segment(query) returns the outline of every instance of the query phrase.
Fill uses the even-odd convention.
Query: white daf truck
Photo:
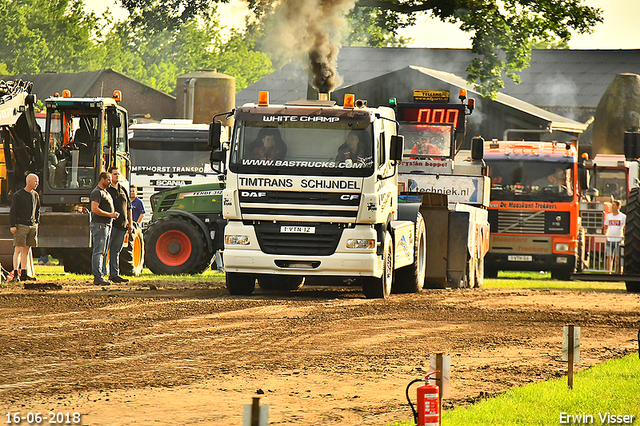
[[[284,105],[269,105],[267,92],[260,92],[258,104],[248,104],[234,110],[235,127],[227,149],[226,187],[223,192],[223,215],[226,220],[224,258],[227,289],[233,295],[248,295],[254,291],[256,282],[264,290],[292,290],[300,287],[306,279],[360,285],[367,298],[385,298],[392,292],[415,292],[423,288],[426,266],[426,226],[417,208],[411,218],[399,221],[398,186],[398,163],[402,156],[402,137],[397,136],[397,125],[393,109],[387,107],[371,108],[347,94],[343,107],[329,100],[290,102]],[[211,144],[214,149],[220,146],[220,123],[212,123]],[[349,142],[356,135],[358,140],[357,147],[349,148]]]

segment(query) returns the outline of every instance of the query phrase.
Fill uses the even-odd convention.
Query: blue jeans
[[[99,280],[103,280],[107,272],[105,263],[111,228],[111,224],[106,223],[90,222],[90,228],[92,240],[92,274],[94,275],[94,279]]]
[[[112,227],[110,239],[109,244],[109,277],[115,277],[120,275],[119,264],[119,256],[122,249],[127,230],[122,230],[115,227]]]

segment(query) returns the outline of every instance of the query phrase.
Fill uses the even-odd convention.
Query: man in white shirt
[[[607,240],[605,246],[605,253],[607,261],[607,268],[611,273],[613,270],[614,255],[616,258],[616,268],[620,273],[619,251],[620,243],[624,241],[624,230],[626,222],[626,215],[620,212],[621,203],[619,199],[612,202],[612,212],[606,215],[604,223],[604,229]]]

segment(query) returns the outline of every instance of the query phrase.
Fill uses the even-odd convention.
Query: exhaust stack
[[[318,92],[318,100],[321,101],[329,101],[329,93],[324,93],[320,92],[319,94]]]

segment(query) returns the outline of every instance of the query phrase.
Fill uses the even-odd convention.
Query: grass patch
[[[559,281],[551,278],[550,273],[546,272],[542,273],[537,272],[517,271],[500,271],[497,279],[485,279],[483,287],[492,289],[546,289],[576,291],[612,292],[613,291],[626,292],[626,288],[624,282],[607,282],[585,281]]]
[[[132,282],[139,281],[178,281],[184,281],[197,282],[207,280],[224,281],[224,273],[209,269],[202,274],[196,275],[159,275],[153,274],[149,269],[144,268],[141,275],[136,277],[127,276]],[[89,274],[78,274],[66,273],[63,267],[56,264],[47,264],[45,265],[34,265],[37,278],[41,281],[53,282],[71,280],[92,280],[93,276]]]
[[[585,414],[593,416],[593,424],[612,424],[616,422],[601,422],[600,416],[609,413],[613,415],[636,415],[633,424],[640,424],[640,361],[636,353],[617,359],[611,360],[575,374],[573,390],[567,389],[567,377],[529,385],[509,390],[497,397],[469,406],[446,411],[443,416],[442,424],[446,426],[497,425],[559,425],[561,413],[572,415],[581,415]],[[395,423],[393,426],[413,426],[413,421]],[[570,424],[580,424],[575,421]]]

